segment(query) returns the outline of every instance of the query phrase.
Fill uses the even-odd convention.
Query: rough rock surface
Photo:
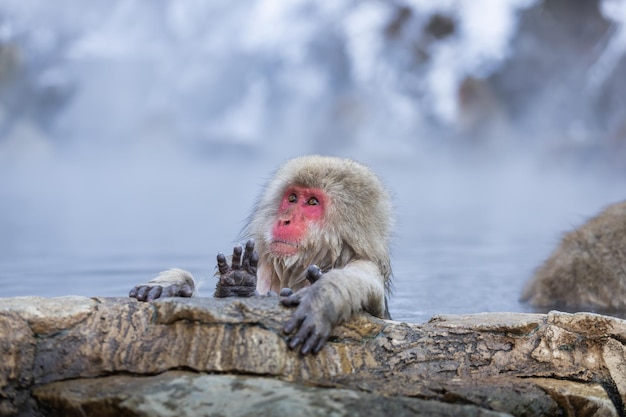
[[[425,324],[414,324],[386,321],[363,315],[335,330],[330,341],[318,355],[303,357],[288,348],[281,329],[290,312],[279,305],[276,298],[229,299],[171,299],[142,304],[133,299],[65,297],[50,299],[31,297],[0,300],[0,415],[180,416],[189,415],[332,415],[381,415],[382,411],[396,415],[489,415],[537,416],[541,415],[624,416],[626,395],[626,321],[588,313],[511,314],[499,313],[435,317]]]

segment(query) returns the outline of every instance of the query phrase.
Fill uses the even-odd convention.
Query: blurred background
[[[31,295],[126,296],[131,287],[170,267],[186,268],[203,281],[203,295],[213,294],[216,252],[230,251],[253,203],[271,172],[288,157],[310,153],[348,156],[374,167],[393,193],[397,216],[393,250],[395,288],[390,310],[395,319],[420,323],[434,314],[529,310],[517,300],[523,285],[558,242],[561,234],[626,195],[626,1],[618,0],[404,0],[183,1],[115,0],[3,0],[0,4],[0,297]]]

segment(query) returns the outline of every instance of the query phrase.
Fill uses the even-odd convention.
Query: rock
[[[626,396],[626,322],[620,319],[588,313],[513,314],[509,313],[439,316],[424,324],[399,323],[361,315],[335,330],[329,342],[318,355],[304,357],[288,349],[282,327],[290,312],[271,296],[247,299],[173,298],[144,304],[129,298],[95,298],[67,297],[54,299],[26,298],[0,300],[0,415],[129,415],[249,415],[277,414],[287,410],[289,415],[328,415],[331,409],[336,415],[463,415],[623,415]]]
[[[407,397],[390,398],[379,394],[349,389],[329,389],[286,382],[276,379],[235,375],[216,375],[178,371],[171,371],[157,376],[145,377],[118,376],[87,380],[76,380],[51,384],[35,389],[35,395],[48,408],[47,416],[143,416],[184,417],[227,415],[233,417],[276,415],[301,416],[379,416],[383,415],[406,416],[503,416],[507,414],[486,410],[470,405],[450,404]]]
[[[623,267],[626,263],[626,202],[620,202],[610,206],[581,226],[564,235],[559,245],[546,261],[538,268],[534,276],[524,289],[522,299],[535,306],[542,306],[568,308],[576,307],[604,311],[626,311],[626,271]]]
[[[607,395],[604,389],[599,384],[583,384],[571,381],[565,381],[549,378],[531,378],[527,381],[535,384],[545,390],[560,406],[565,415],[588,416],[593,416],[597,417],[606,416],[613,416],[616,414],[614,406],[611,400]]]
[[[91,314],[96,301],[84,297],[72,296],[57,298],[29,297],[20,297],[5,299],[0,304],[0,313],[9,313],[13,312],[19,314],[21,318],[27,321],[30,328],[36,335],[48,335],[71,328]]]

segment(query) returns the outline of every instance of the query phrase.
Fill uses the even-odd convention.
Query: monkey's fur
[[[316,156],[291,159],[275,173],[254,209],[244,232],[244,237],[254,238],[259,252],[259,275],[264,277],[262,290],[278,291],[283,288],[290,288],[295,291],[308,284],[304,275],[308,266],[315,264],[324,272],[341,268],[356,260],[367,260],[373,262],[379,270],[387,291],[389,287],[391,269],[389,255],[389,244],[391,225],[391,207],[389,195],[373,172],[364,166],[351,160]],[[282,258],[273,256],[269,249],[271,238],[268,234],[277,215],[277,209],[285,189],[292,184],[308,188],[320,188],[326,192],[330,201],[320,227],[313,227],[297,256]]]
[[[392,222],[392,209],[389,195],[378,178],[370,169],[352,160],[320,156],[306,156],[289,160],[277,170],[263,191],[253,210],[241,236],[251,239],[246,246],[241,266],[239,262],[243,250],[239,247],[235,250],[231,270],[222,254],[218,255],[220,274],[216,296],[226,293],[234,280],[240,284],[256,276],[258,263],[257,295],[288,288],[296,292],[281,299],[283,305],[298,307],[285,326],[285,332],[293,333],[290,343],[292,348],[302,344],[302,353],[319,351],[329,336],[333,327],[360,311],[365,311],[382,318],[389,318],[387,299],[390,290],[391,274],[389,247]],[[292,186],[321,189],[327,197],[322,218],[310,224],[304,238],[298,245],[297,254],[290,256],[282,256],[272,253],[270,246],[273,238],[272,228],[279,215],[279,206],[287,189]],[[166,283],[161,275],[152,281],[135,287],[129,295],[142,300],[150,300],[149,294],[156,286],[181,285],[179,278]],[[194,284],[187,292],[195,292]],[[163,294],[171,295],[171,291],[163,290]],[[190,278],[188,273],[180,278]],[[316,264],[319,269],[309,267]],[[259,254],[253,252],[254,246]]]
[[[626,202],[620,202],[610,206],[578,228],[565,234],[560,244],[547,260],[537,270],[533,278],[523,290],[522,299],[537,307],[549,307],[582,308],[597,310],[626,310]]]

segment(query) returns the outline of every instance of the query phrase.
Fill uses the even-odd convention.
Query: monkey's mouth
[[[280,240],[273,240],[270,244],[270,251],[276,256],[281,257],[285,257],[295,255],[298,251],[299,247],[297,243]]]

